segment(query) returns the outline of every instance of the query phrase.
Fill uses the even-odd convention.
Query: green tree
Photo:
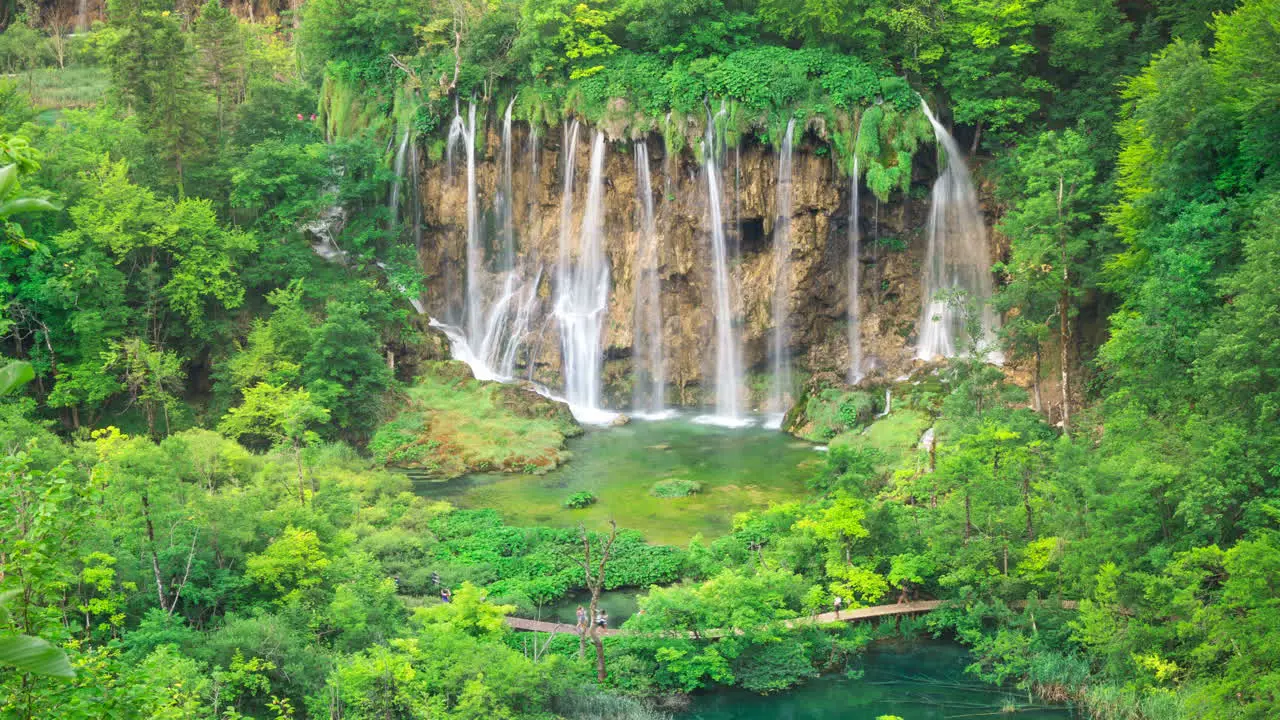
[[[311,393],[304,389],[294,389],[260,383],[245,391],[243,404],[229,410],[219,423],[219,430],[231,437],[257,439],[293,454],[297,468],[298,496],[301,503],[306,504],[306,486],[302,451],[319,439],[311,427],[328,421],[330,411],[312,401]]]
[[[237,18],[216,0],[210,0],[201,9],[193,27],[194,37],[204,84],[214,96],[217,127],[220,137],[225,131],[227,112],[243,101],[246,88],[246,51],[244,37]]]
[[[133,338],[120,342],[113,342],[109,351],[104,356],[103,371],[117,376],[120,385],[129,395],[130,403],[138,402],[144,407],[149,435],[155,439],[157,411],[164,417],[164,435],[171,433],[170,411],[178,402],[177,393],[182,390],[185,376],[182,370],[182,361],[175,353],[150,346],[142,339]]]
[[[322,404],[331,409],[334,422],[351,437],[366,437],[371,434],[382,404],[382,398],[392,379],[390,371],[377,349],[380,345],[377,333],[365,318],[366,310],[363,305],[335,301],[327,304],[325,321],[314,332],[312,345],[303,360],[303,381]]]
[[[1048,334],[1042,329],[1056,321],[1060,357],[1062,422],[1069,428],[1071,415],[1070,351],[1073,345],[1072,320],[1078,313],[1079,299],[1092,284],[1093,270],[1088,263],[1097,244],[1092,212],[1095,171],[1089,157],[1087,140],[1076,131],[1042,133],[1012,157],[1009,184],[1016,188],[1015,204],[997,228],[1011,239],[1010,260],[1004,264],[1009,279],[998,302],[1002,310],[1018,309],[1016,320],[1005,335],[1029,337],[1035,357],[1035,394],[1039,398],[1041,340]]]
[[[108,17],[117,34],[108,54],[113,91],[121,102],[136,113],[142,126],[167,162],[172,166],[179,196],[183,194],[184,164],[201,154],[209,138],[208,115],[208,98],[200,87],[194,49],[177,16],[161,0],[108,0]]]

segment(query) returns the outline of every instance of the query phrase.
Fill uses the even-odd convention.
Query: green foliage
[[[580,509],[585,508],[597,502],[596,495],[586,491],[582,491],[573,494],[564,500],[563,507],[571,509]]]

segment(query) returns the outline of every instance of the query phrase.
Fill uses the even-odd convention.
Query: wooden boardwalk
[[[835,622],[849,622],[876,618],[929,612],[938,608],[943,601],[919,601],[846,610],[839,613],[831,612],[789,620],[784,623],[786,627],[791,628],[807,625]],[[550,633],[577,634],[577,627],[571,624],[540,621],[508,616],[505,622],[515,630]],[[714,629],[699,633],[703,638],[720,636],[730,632],[723,629]],[[621,634],[622,630],[610,628],[601,633],[607,636]]]

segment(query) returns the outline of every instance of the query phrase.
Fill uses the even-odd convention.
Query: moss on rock
[[[546,472],[569,459],[564,440],[583,432],[565,405],[544,397],[527,387],[475,380],[466,364],[456,361],[427,362],[414,385],[407,390],[401,412],[378,429],[369,445],[376,460],[384,465],[422,470],[432,477],[447,479],[471,472]]]

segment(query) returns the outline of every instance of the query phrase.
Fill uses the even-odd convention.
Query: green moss
[[[825,442],[839,435],[864,426],[871,421],[882,405],[877,395],[858,390],[847,390],[835,387],[809,389],[789,414],[784,423],[786,430],[801,438],[815,442]]]
[[[696,481],[680,478],[669,478],[657,482],[650,489],[649,494],[655,497],[666,498],[677,498],[686,497],[702,491],[702,484]]]
[[[564,439],[582,433],[566,407],[519,386],[475,381],[466,365],[455,361],[429,363],[418,381],[407,392],[407,401],[401,413],[378,429],[369,445],[374,457],[383,464],[426,470],[429,475],[448,478],[475,471],[544,472],[561,464],[570,456],[564,448]]]
[[[494,473],[470,475],[445,482],[418,483],[419,494],[464,508],[494,508],[512,525],[575,528],[581,523],[591,530],[607,530],[611,518],[622,528],[637,529],[651,542],[684,544],[697,533],[712,539],[731,531],[734,516],[740,512],[798,500],[805,496],[805,479],[814,474],[826,459],[808,444],[777,432],[759,428],[725,429],[677,419],[657,422],[634,422],[622,427],[590,431],[569,443],[573,461],[542,475]],[[674,477],[700,483],[701,491],[677,501],[649,494],[655,482]],[[569,510],[561,505],[566,497],[581,490],[592,493],[599,501],[585,509]]]
[[[857,430],[841,434],[832,439],[829,444],[832,450],[842,447],[878,450],[883,458],[883,467],[894,468],[903,464],[917,449],[920,438],[932,423],[931,417],[922,412],[911,409],[901,409],[875,421],[863,431]]]

